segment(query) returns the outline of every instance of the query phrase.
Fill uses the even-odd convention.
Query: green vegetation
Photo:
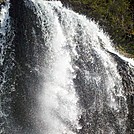
[[[0,0],[0,4],[5,2],[5,0]]]
[[[117,48],[125,53],[129,53],[129,57],[134,57],[134,16],[133,11],[134,13],[134,6],[132,0],[71,0],[69,1],[74,9],[81,13],[86,15],[88,18],[88,16],[94,19],[98,22],[105,31],[108,32],[111,37],[116,45]]]

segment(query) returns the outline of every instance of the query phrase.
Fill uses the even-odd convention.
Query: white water
[[[14,51],[12,47],[13,44],[12,43],[14,36],[13,30],[12,32],[11,30],[10,19],[9,13],[10,5],[10,0],[6,0],[4,5],[1,5],[0,18],[0,134],[8,133],[11,126],[11,121],[10,119],[12,118],[10,114],[11,114],[11,104],[10,106],[11,100],[11,94],[14,90],[14,81],[16,81],[11,78],[13,78],[14,56]]]
[[[120,77],[116,67],[116,63],[112,57],[103,49],[103,47],[109,51],[113,50],[109,37],[103,33],[103,30],[99,29],[98,25],[94,22],[89,20],[84,16],[77,14],[70,10],[63,7],[60,1],[55,1],[32,0],[37,11],[38,18],[40,19],[42,27],[42,31],[44,35],[45,45],[49,47],[49,50],[47,60],[44,64],[44,77],[45,77],[43,86],[42,91],[39,95],[39,102],[40,110],[38,114],[41,122],[41,133],[54,134],[69,134],[76,133],[70,130],[72,129],[78,131],[81,127],[78,122],[81,112],[78,102],[79,99],[75,89],[73,82],[73,78],[75,78],[75,70],[81,69],[76,66],[74,66],[73,59],[79,59],[79,55],[77,53],[76,48],[79,44],[78,39],[86,51],[83,53],[88,54],[92,48],[95,51],[103,63],[105,70],[106,79],[105,82],[105,86],[107,94],[107,100],[110,106],[116,113],[120,112],[121,108],[120,104],[117,103],[116,98],[118,97],[122,97],[126,100],[123,94],[121,77]],[[85,70],[86,79],[88,80],[89,78],[94,79],[98,84],[100,81],[104,77],[94,75],[92,76],[89,72]],[[99,103],[97,106],[100,112],[100,114],[103,109],[103,99],[100,99],[99,102],[96,101],[91,108],[96,109],[96,103]],[[118,118],[121,127],[124,127],[123,133],[125,134],[125,127],[124,124],[126,120],[126,114],[123,120]],[[89,62],[94,62],[92,56]],[[115,89],[115,85],[119,89],[117,90]],[[110,129],[111,133],[115,131]],[[29,4],[28,7],[32,8]],[[81,31],[80,35],[77,34]],[[48,66],[46,70],[47,64]]]
[[[76,46],[73,44],[69,46],[67,42],[66,36],[64,34],[61,26],[59,22],[58,17],[52,7],[53,6],[53,2],[49,2],[43,1],[40,3],[41,1],[36,2],[35,0],[34,3],[36,7],[38,12],[37,14],[40,19],[41,19],[42,25],[42,30],[44,33],[44,39],[47,39],[46,44],[49,48],[47,61],[44,64],[45,67],[43,72],[45,77],[42,91],[39,95],[39,102],[40,110],[38,114],[40,115],[40,119],[41,125],[41,133],[54,134],[72,134],[76,133],[70,130],[75,130],[80,129],[80,125],[78,123],[78,118],[80,114],[80,110],[77,103],[78,99],[77,95],[76,94],[73,82],[73,78],[75,78],[74,70],[72,67],[72,56],[70,55],[76,56],[77,54],[75,50],[74,50]],[[54,6],[55,5],[56,5],[60,8],[62,3],[58,2],[54,2]],[[47,23],[48,27],[47,29],[43,26],[45,21],[49,21]],[[72,48],[73,52],[70,51],[68,47]],[[37,6],[38,2],[39,2],[41,6]],[[45,31],[47,30],[51,33],[50,34]],[[41,14],[45,13],[45,15]],[[46,68],[46,64],[48,65]]]
[[[3,65],[4,57],[4,50],[6,46],[6,44],[4,44],[6,41],[6,36],[5,38],[7,30],[9,26],[9,19],[10,19],[9,15],[9,11],[10,5],[9,0],[7,0],[6,4],[4,7],[3,5],[0,13],[0,35],[2,39],[0,41],[0,47],[1,51],[0,58],[0,65]]]
[[[1,51],[0,56],[0,67],[2,67],[3,63],[5,56],[4,58],[5,50],[7,46],[5,43],[6,43],[6,36],[5,38],[7,30],[9,25],[8,20],[9,22],[9,9],[10,5],[8,0],[5,6],[2,6],[0,14],[0,37],[1,35],[0,40],[0,53]],[[3,79],[1,74],[0,79],[1,82],[2,80],[2,84],[0,86],[0,91],[3,92],[2,89],[3,85],[6,81],[5,78],[5,74],[3,74]],[[4,116],[1,109],[1,103],[0,106],[0,117]],[[1,95],[0,97],[1,99]]]
[[[6,43],[7,39],[6,41],[6,34],[10,28],[9,21],[10,21],[9,12],[10,5],[9,0],[7,0],[7,1],[4,6],[1,6],[0,17],[0,70],[1,68],[0,73],[0,134],[3,134],[5,131],[3,126],[5,125],[3,124],[8,124],[8,122],[7,118],[9,113],[4,111],[5,109],[4,110],[3,106],[5,103],[9,103],[10,99],[4,97],[3,95],[6,93],[4,87],[7,80],[7,78],[6,74],[7,70],[6,65],[4,69],[3,67],[6,53],[6,50],[8,46]],[[6,100],[6,102],[3,101]]]

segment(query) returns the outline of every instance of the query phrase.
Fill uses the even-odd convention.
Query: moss
[[[130,44],[126,45],[128,46],[124,45],[118,47],[119,49],[120,50],[126,53],[129,53],[131,56],[132,57],[134,58],[134,44]]]
[[[0,0],[0,4],[5,2],[5,0]]]

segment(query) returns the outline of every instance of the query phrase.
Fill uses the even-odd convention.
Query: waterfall
[[[4,105],[1,104],[0,109],[0,118],[4,120],[0,123],[1,130],[0,134],[9,134],[10,132],[18,134],[71,134],[128,134],[128,117],[129,111],[127,99],[127,94],[133,94],[134,77],[134,61],[121,55],[114,49],[113,44],[108,35],[92,20],[69,9],[64,7],[60,1],[28,0],[18,1],[17,9],[14,9],[15,1],[11,1],[12,6],[9,17],[9,11],[10,3],[8,0],[6,4],[2,6],[0,19],[1,23],[0,33],[2,38],[0,43],[1,51],[0,62],[3,69],[1,77],[1,93],[1,102],[4,95]],[[3,113],[8,110],[7,114]]]
[[[10,5],[9,0],[7,0],[5,3],[5,5],[1,5],[0,16],[0,134],[8,133],[8,128],[9,130],[11,126],[8,124],[12,123],[8,120],[10,120],[10,114],[11,104],[10,106],[11,100],[11,92],[13,92],[15,90],[14,85],[14,78],[13,74],[14,68],[14,51],[12,42],[14,35],[13,31],[11,31],[10,20],[9,11]]]

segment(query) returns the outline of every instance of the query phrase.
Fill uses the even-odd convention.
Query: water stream
[[[128,89],[130,94],[133,94],[134,76],[134,61],[121,55],[114,49],[113,44],[108,35],[104,33],[98,24],[82,15],[64,7],[60,1],[27,0],[18,3],[18,11],[14,6],[15,2],[11,1],[11,4],[8,0],[2,7],[0,17],[1,22],[0,33],[1,38],[0,43],[1,50],[0,61],[2,70],[1,72],[0,95],[1,99],[0,112],[0,129],[0,134],[72,134],[128,134],[128,118],[129,110],[127,102]],[[12,6],[12,12],[9,11],[10,3]],[[17,14],[13,15],[13,11],[17,10]]]

